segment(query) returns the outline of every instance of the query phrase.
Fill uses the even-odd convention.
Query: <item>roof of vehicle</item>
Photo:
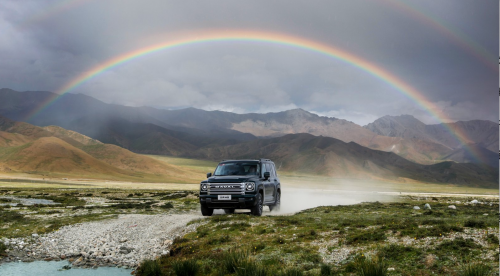
[[[259,159],[237,159],[223,160],[219,163],[234,162],[273,162],[269,159],[266,159],[263,158]]]

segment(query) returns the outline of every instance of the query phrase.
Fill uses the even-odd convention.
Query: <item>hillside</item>
[[[13,121],[0,116],[0,132],[0,171],[11,172],[28,172],[41,175],[71,175],[77,177],[126,180],[135,181],[176,182],[182,183],[199,181],[198,177],[194,177],[198,173],[168,164],[149,157],[140,155],[114,145],[104,144],[79,133],[55,126],[51,126],[42,128],[25,123]]]
[[[372,178],[391,179],[412,179],[418,181],[436,183],[448,183],[471,186],[486,187],[498,187],[498,169],[470,164],[465,164],[450,162],[444,162],[433,165],[422,165],[407,160],[393,153],[369,149],[353,142],[348,143],[329,137],[318,137],[308,134],[291,134],[276,138],[258,140],[231,146],[203,149],[192,157],[205,158],[212,160],[220,160],[230,158],[271,158],[282,170],[314,174],[319,174],[342,178],[357,178],[368,179]]]

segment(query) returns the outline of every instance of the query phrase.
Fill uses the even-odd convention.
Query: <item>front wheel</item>
[[[201,205],[201,212],[203,216],[211,216],[213,213],[214,209],[208,208],[207,206]]]
[[[274,211],[279,212],[280,210],[280,206],[281,202],[280,197],[280,192],[277,192],[276,197],[275,203],[274,205],[270,205],[269,207],[270,211]]]
[[[263,199],[261,194],[259,192],[256,196],[256,199],[257,203],[251,210],[251,214],[255,216],[261,216],[263,211]]]

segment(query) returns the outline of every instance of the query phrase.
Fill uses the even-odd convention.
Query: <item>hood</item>
[[[210,183],[239,183],[243,182],[252,181],[258,180],[258,176],[213,176],[209,178],[206,180]]]

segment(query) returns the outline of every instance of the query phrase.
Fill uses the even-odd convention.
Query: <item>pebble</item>
[[[6,250],[9,256],[1,261],[9,261],[60,260],[67,259],[71,262],[72,266],[83,267],[114,266],[137,267],[142,260],[149,259],[154,259],[159,256],[168,254],[173,238],[195,230],[196,225],[185,225],[192,220],[201,216],[192,214],[172,215],[149,215],[131,214],[129,215],[121,215],[115,219],[64,226],[57,231],[41,235],[33,234],[28,238],[22,238],[2,239],[3,243],[11,246],[11,250]],[[136,225],[132,229],[129,225]]]
[[[456,206],[454,205],[449,205],[448,208],[451,209],[456,210]]]
[[[430,210],[431,208],[431,207],[427,202],[424,206],[424,209]]]
[[[422,209],[418,206],[414,206],[413,209],[415,210],[419,210]]]

